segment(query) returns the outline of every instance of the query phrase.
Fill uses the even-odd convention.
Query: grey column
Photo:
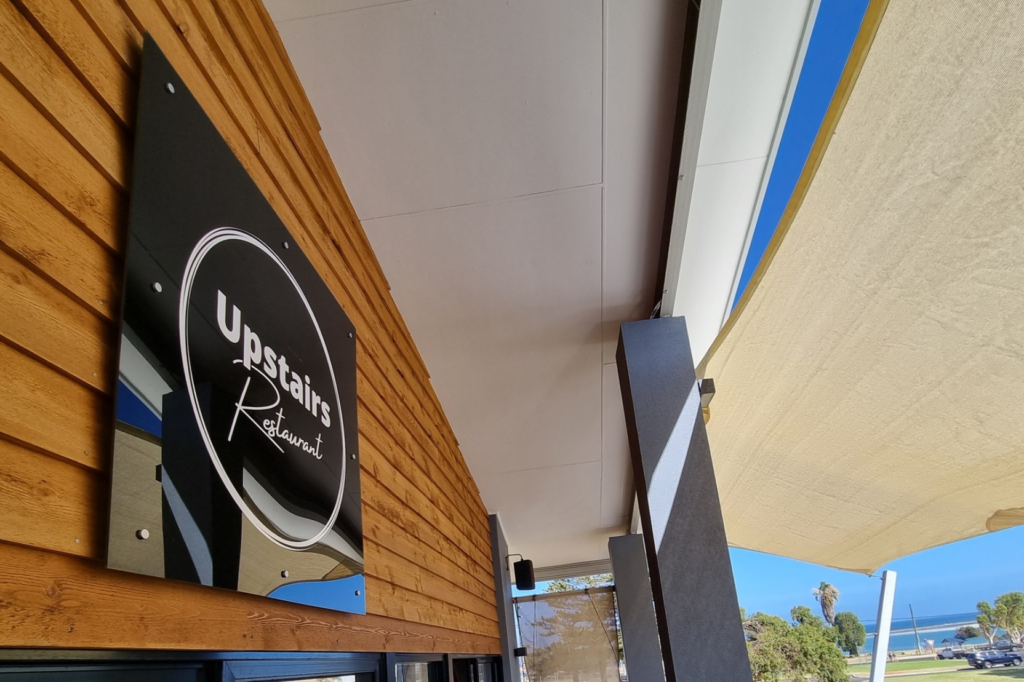
[[[643,537],[639,535],[627,535],[609,538],[609,550],[613,571],[626,669],[630,682],[665,682],[665,675],[659,639],[658,627],[648,569]]]
[[[516,647],[516,634],[515,617],[512,599],[512,579],[506,559],[508,552],[508,546],[498,516],[492,513],[489,517],[493,566],[499,631],[502,654],[502,673],[504,682],[519,682],[520,676],[518,663],[513,651]]]
[[[639,507],[667,682],[735,682],[752,679],[706,431],[702,417],[700,397],[684,319],[666,318],[621,324],[617,360]]]

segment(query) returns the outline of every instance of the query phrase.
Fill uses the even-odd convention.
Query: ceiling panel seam
[[[601,84],[602,90],[601,101],[602,105],[601,120],[601,210],[600,218],[601,246],[599,328],[603,330],[606,320],[605,292],[606,280],[605,272],[606,258],[605,230],[607,210],[606,184],[607,176],[607,103],[608,90],[607,86],[608,56],[608,0],[602,0],[602,71]],[[601,467],[597,511],[599,522],[604,508],[604,496],[605,416],[605,392],[603,384],[603,364],[601,371],[602,381],[599,406],[600,454]]]
[[[360,222],[364,224],[376,221],[418,215],[425,215],[433,213],[464,208],[495,205],[506,203],[512,203],[520,200],[549,195],[554,195],[596,187],[603,187],[603,182],[598,182],[562,188],[547,190],[508,197],[472,202],[386,215],[367,218],[360,218]]]
[[[599,459],[574,462],[560,464],[548,465],[537,467],[530,467],[518,469],[510,469],[496,473],[505,473],[524,472],[563,468],[567,467],[578,466],[589,464],[602,463],[602,459]]]
[[[699,164],[695,167],[699,168],[703,168],[748,162],[763,159],[767,159],[768,155],[759,155],[751,158],[739,159],[715,162],[711,163]]]
[[[274,20],[276,24],[292,23],[307,20],[342,14],[356,11],[382,7],[390,5],[406,3],[413,0],[391,0],[388,2],[382,2],[344,9],[307,15],[293,17],[279,20]]]

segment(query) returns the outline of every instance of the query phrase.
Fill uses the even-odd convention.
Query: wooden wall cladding
[[[487,514],[416,349],[319,134],[319,126],[270,19],[258,0],[0,0],[0,645],[17,647],[500,652]],[[357,361],[368,616],[347,615],[258,597],[110,571],[103,569],[119,285],[126,229],[136,85],[144,31],[153,36],[334,293],[358,329]]]

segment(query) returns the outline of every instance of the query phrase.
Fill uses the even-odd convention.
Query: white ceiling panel
[[[508,198],[602,182],[602,5],[592,0],[481,2],[477,0],[419,0],[283,22],[278,28],[323,126],[323,134],[360,218],[365,219]]]
[[[684,4],[659,0],[610,0],[608,7],[606,132],[604,292],[605,320],[604,362],[614,362],[619,324],[623,321],[649,318],[655,297],[654,289],[664,215],[671,146],[665,142],[672,139],[677,88],[681,58]]]
[[[557,553],[558,548],[566,544],[571,545],[600,526],[601,462],[588,463],[546,468],[540,473],[533,471],[522,471],[499,474],[474,475],[482,494],[490,500],[488,507],[490,511],[500,514],[505,532],[510,541],[510,551],[520,553],[534,561],[538,567],[607,557],[607,534],[603,538],[604,547],[601,555],[601,541],[586,543],[599,552],[596,556]]]
[[[710,86],[698,157],[698,166],[768,156],[811,5],[811,0],[723,0]]]
[[[509,201],[368,221],[365,228],[393,288],[393,294],[428,365],[437,392],[475,475],[601,460],[600,255],[600,187],[592,187]]]

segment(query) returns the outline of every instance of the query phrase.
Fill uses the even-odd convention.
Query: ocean
[[[958,628],[965,625],[977,625],[976,620],[977,614],[973,612],[938,616],[917,616],[916,620],[922,648],[924,648],[928,640],[933,640],[936,650],[944,648],[943,639],[952,640]],[[889,646],[889,651],[904,651],[916,649],[913,621],[909,618],[894,618],[892,622]],[[864,622],[865,627],[868,633],[863,652],[867,653],[872,651],[877,624],[873,622]],[[984,637],[967,640],[966,644],[988,644]]]

